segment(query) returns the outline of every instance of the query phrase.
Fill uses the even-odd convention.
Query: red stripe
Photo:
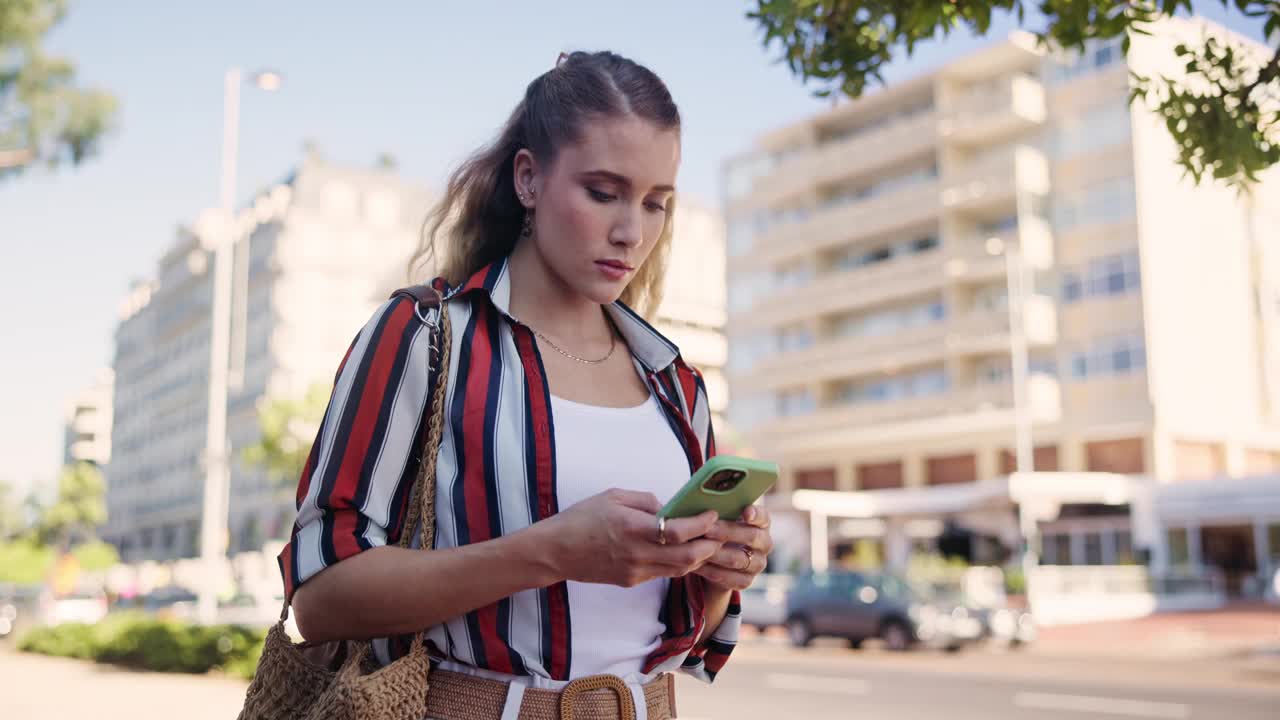
[[[689,460],[692,469],[696,472],[704,463],[700,450],[700,443],[686,416],[673,401],[666,396],[656,375],[650,374],[650,382],[653,389],[662,402],[676,417],[683,439],[682,445]]]
[[[530,414],[534,423],[536,477],[540,520],[556,514],[556,509],[548,400],[543,390],[544,380],[531,332],[523,328],[516,328],[514,335],[524,369],[529,390]],[[567,585],[562,582],[548,588],[548,600],[551,619],[551,667],[546,669],[552,679],[567,680],[569,668],[569,615]]]
[[[485,416],[489,387],[489,374],[492,361],[493,345],[488,333],[488,308],[476,304],[474,323],[469,345],[470,361],[467,370],[463,414],[464,451],[467,458],[463,481],[467,524],[472,544],[493,539],[490,530],[491,513],[496,510],[488,506],[484,459],[484,446],[486,433]],[[476,610],[476,615],[489,669],[511,674],[512,668],[508,651],[498,635],[497,622],[498,618],[497,603]]]
[[[359,553],[361,549],[356,538],[356,531],[358,516],[358,511],[350,509],[330,510],[333,530],[332,535],[334,551],[338,560],[342,560]]]
[[[485,282],[492,265],[490,264],[473,273],[459,291],[462,292],[483,288]]]
[[[339,465],[335,481],[329,497],[320,499],[322,504],[331,508],[350,507],[362,481],[360,473],[366,455],[372,442],[373,434],[383,403],[385,393],[393,389],[389,387],[391,373],[405,329],[414,316],[413,303],[401,302],[391,309],[376,346],[366,350],[366,356],[370,358],[361,396],[355,399],[359,404],[351,426],[346,429],[348,436],[347,444]]]
[[[296,589],[293,584],[293,565],[292,561],[293,547],[296,540],[296,535],[291,535],[291,540],[283,549],[278,557],[281,567],[286,601],[291,601],[292,595]]]
[[[687,417],[693,418],[697,396],[697,379],[692,370],[686,366],[677,364],[676,369],[676,373],[684,395],[687,406]]]

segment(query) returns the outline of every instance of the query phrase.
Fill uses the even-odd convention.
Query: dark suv
[[[815,636],[831,636],[844,638],[856,649],[868,638],[881,638],[889,650],[902,651],[919,642],[930,646],[953,650],[982,636],[981,622],[962,606],[931,601],[912,589],[907,583],[891,575],[850,572],[822,572],[798,577],[787,599],[787,627],[792,643],[798,646],[808,645]]]

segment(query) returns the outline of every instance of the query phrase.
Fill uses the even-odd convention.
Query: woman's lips
[[[616,261],[596,261],[596,265],[600,272],[609,279],[615,281],[624,278],[633,269],[623,263]]]

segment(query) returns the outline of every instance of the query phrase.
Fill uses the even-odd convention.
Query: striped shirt
[[[551,397],[534,333],[509,314],[511,285],[505,259],[482,269],[456,289],[435,281],[445,294],[452,330],[452,350],[445,401],[445,421],[437,464],[435,549],[445,549],[493,539],[527,527],[559,512]],[[320,570],[366,549],[399,542],[409,494],[420,464],[427,423],[423,422],[433,375],[428,372],[429,331],[411,300],[398,295],[380,307],[354,340],[337,373],[332,396],[296,491],[298,515],[290,541],[279,557],[287,597]],[[427,636],[433,656],[491,671],[563,681],[571,679],[572,616],[566,582],[526,590],[429,629]],[[691,474],[716,451],[705,385],[699,373],[681,359],[677,347],[621,302],[605,306],[687,457]],[[642,663],[645,674],[680,670],[710,683],[734,649],[740,624],[740,595],[734,591],[725,619],[707,640],[694,646],[705,625],[703,581],[695,575],[672,579],[659,618],[665,629],[658,647]],[[409,637],[375,639],[372,647],[383,664],[407,650]],[[414,528],[413,547],[420,546],[420,528]]]

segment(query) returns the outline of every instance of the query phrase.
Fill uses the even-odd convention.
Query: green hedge
[[[127,614],[110,616],[95,626],[73,623],[35,629],[26,634],[18,644],[18,649],[27,652],[82,659],[162,672],[203,673],[216,668],[238,677],[251,678],[256,667],[265,635],[264,630],[228,625],[204,626]]]

